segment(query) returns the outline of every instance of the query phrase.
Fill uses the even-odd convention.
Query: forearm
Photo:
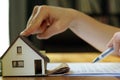
[[[72,22],[71,26],[69,28],[77,35],[91,45],[100,51],[102,51],[106,49],[107,48],[106,46],[108,42],[112,37],[115,32],[120,31],[120,29],[118,28],[113,27],[102,23],[82,13],[79,13],[77,20]]]
[[[84,40],[97,49],[101,51],[103,51],[106,47],[106,45],[108,42],[112,37],[114,33],[120,31],[120,29],[110,26],[104,24],[99,22],[92,18],[80,12],[73,9],[64,8],[49,6],[36,6],[33,10],[33,12],[31,16],[30,20],[29,20],[25,30],[20,34],[26,36],[33,34],[31,35],[36,34],[39,39],[47,39],[53,36],[54,35],[58,34],[63,32],[69,28],[77,35]]]

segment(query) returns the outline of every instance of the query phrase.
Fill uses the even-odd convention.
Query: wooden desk
[[[114,77],[77,77],[63,76],[59,76],[55,77],[3,77],[5,78],[0,77],[0,80],[120,80],[120,78]]]
[[[99,55],[99,53],[46,53],[48,57],[49,57],[51,62],[92,62],[92,61],[95,57]],[[49,77],[0,77],[0,80],[120,80],[120,76],[119,78],[117,77],[111,77],[113,76],[107,77],[99,77],[101,76],[97,77],[90,77],[84,76],[86,77],[82,76],[73,77],[71,76],[51,76]],[[107,57],[103,60],[101,61],[104,62],[120,62],[120,57],[112,55],[111,55]]]
[[[86,52],[84,53],[46,53],[49,58],[50,58],[50,62],[92,62],[99,54],[100,56],[100,53]],[[120,62],[120,56],[112,55],[110,55],[108,56],[102,60],[100,61],[103,62]]]

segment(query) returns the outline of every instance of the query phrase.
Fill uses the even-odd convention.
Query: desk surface
[[[0,80],[120,80],[120,76],[119,78],[117,77],[77,77],[63,76],[58,76],[56,77],[3,77],[5,78],[0,77]]]
[[[82,53],[84,52],[80,53],[75,52],[73,53],[60,53],[56,52],[58,53],[46,53],[49,58],[50,58],[50,62],[91,62],[99,55],[101,54],[99,53],[92,52],[88,52]],[[110,55],[108,56],[102,60],[100,61],[103,62],[120,62],[120,56],[114,55]]]
[[[99,55],[99,53],[49,53],[46,55],[50,58],[51,62],[91,62],[95,57]],[[102,76],[97,77],[81,76],[75,77],[77,76],[71,77],[73,76],[55,76],[57,77],[53,76],[49,76],[51,77],[0,77],[0,80],[120,80],[120,77],[111,77],[113,76],[107,77],[100,77]],[[112,56],[109,56],[102,61],[104,62],[120,62],[120,57],[111,55]]]

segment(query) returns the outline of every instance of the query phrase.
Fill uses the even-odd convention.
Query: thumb
[[[113,47],[113,40],[112,39],[107,43],[107,47]]]

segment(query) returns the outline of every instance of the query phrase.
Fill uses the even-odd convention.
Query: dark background
[[[116,27],[120,26],[120,19],[119,21],[120,16],[119,14],[120,12],[119,7],[120,9],[119,3],[120,5],[120,0],[114,0],[115,6],[116,4],[115,9],[113,7],[113,0],[9,0],[9,8],[10,6],[9,15],[9,19],[10,39],[10,43],[12,43],[19,34],[26,26],[27,21],[29,18],[35,5],[51,5],[63,7],[67,7],[76,9],[83,12],[92,17],[104,23],[116,26]],[[83,40],[79,38],[73,33],[68,29],[68,30],[60,34],[54,36],[49,39],[45,40],[40,40],[36,39],[36,35],[27,37],[32,41],[32,42],[35,46],[41,50],[46,50],[48,52],[98,52],[98,50],[97,50],[87,43],[83,41]],[[90,8],[91,11],[84,9],[86,7],[81,7],[85,5],[87,6],[89,3],[91,7]],[[97,4],[99,6],[100,12],[96,12],[98,11],[96,10],[94,4]],[[115,10],[117,11],[112,11],[113,8]],[[84,1],[85,2],[80,2],[80,1]],[[88,1],[88,3],[86,2]]]

